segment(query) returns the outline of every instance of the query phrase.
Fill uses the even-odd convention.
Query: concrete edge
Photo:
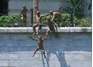
[[[0,33],[32,33],[33,31],[32,27],[0,27]],[[92,32],[92,27],[61,27],[59,28],[55,27],[55,31],[58,32]],[[41,27],[43,28],[39,31],[41,32],[45,32],[50,28],[46,27]],[[39,28],[36,28],[36,32],[37,30]]]

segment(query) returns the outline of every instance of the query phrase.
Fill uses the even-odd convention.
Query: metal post
[[[73,8],[71,6],[71,18],[70,27],[73,27]]]
[[[33,25],[33,8],[31,8],[31,28]]]

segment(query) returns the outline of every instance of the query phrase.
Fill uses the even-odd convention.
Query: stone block
[[[27,28],[25,27],[18,27],[16,28],[8,28],[8,32],[11,33],[9,32],[14,33],[27,33]]]
[[[70,67],[70,61],[61,61],[60,65],[62,65],[59,67]]]
[[[57,41],[55,40],[62,41],[72,41],[72,34],[64,33],[60,33],[56,34],[59,36],[57,37],[56,38],[55,34],[51,34],[53,33],[49,34],[48,38],[50,38],[47,40],[52,40]]]
[[[70,32],[69,29],[69,27],[62,27],[55,29],[57,32]]]
[[[9,47],[0,47],[0,53],[8,53],[9,51]]]
[[[29,66],[34,67],[41,67],[46,66],[46,63],[42,61],[29,61],[30,66],[29,64]]]
[[[3,53],[5,54],[0,54],[0,60],[8,60],[9,58],[9,54],[7,54]]]
[[[72,35],[72,39],[75,40],[86,40],[90,39],[91,41],[92,37],[91,33],[75,33],[73,34]]]
[[[0,34],[0,40],[8,40],[9,39],[9,35],[7,34]]]
[[[21,61],[17,61],[13,60],[15,61],[11,60],[9,62],[9,67],[18,67],[19,66],[19,62]]]
[[[61,41],[61,46],[64,47],[72,47],[72,42],[74,41]]]
[[[9,54],[9,60],[19,60],[19,54]]]
[[[22,61],[27,60],[32,60],[30,61],[40,60],[40,54],[37,53],[37,55],[36,53],[34,57],[31,56],[34,54],[20,54],[20,56],[19,56],[21,61],[24,60]]]
[[[71,63],[71,67],[92,67],[92,62],[90,61],[91,62],[87,61],[82,61],[84,62],[78,61],[74,61],[72,62]]]
[[[69,48],[57,47],[53,47],[51,48],[50,49],[50,53],[71,53],[71,49]]]
[[[25,40],[29,40],[29,35],[27,34],[10,34],[10,40],[19,40],[17,41],[22,40],[20,41]]]
[[[30,46],[34,47],[32,46],[38,46],[38,42],[33,40],[26,40],[24,41],[20,41],[20,46],[27,46],[32,47]]]
[[[1,61],[0,59],[0,67],[8,66],[9,61],[5,60],[7,61]]]
[[[92,30],[92,28],[90,27],[73,27],[75,28],[71,27],[70,28],[70,32],[91,32]]]
[[[60,46],[60,41],[51,40],[53,41],[45,40],[47,41],[43,41],[45,42],[43,43],[45,47],[56,46]]]
[[[87,54],[92,52],[92,48],[83,48],[85,47],[78,48],[74,47],[76,48],[71,48],[71,52],[72,54],[75,53],[86,54],[87,52]]]
[[[82,46],[85,47],[92,47],[92,40],[83,40],[82,42]]]
[[[19,67],[28,66],[29,66],[29,61],[20,61],[19,63]]]
[[[82,29],[84,28],[80,27],[73,27],[75,28],[71,27],[70,28],[70,32],[83,32]]]
[[[82,59],[82,55],[78,55],[77,53],[77,55],[71,54],[65,54],[63,55],[62,53],[61,58],[61,60],[64,61],[81,61]]]
[[[3,33],[7,32],[7,29],[5,28],[0,28],[0,32]]]
[[[60,41],[61,40],[60,37],[61,37],[58,32],[57,36],[58,34],[58,37],[54,36],[56,35],[54,34],[51,32],[50,32],[47,39],[49,42],[49,40],[52,41],[53,40],[54,41],[58,41],[56,40]]]
[[[45,53],[50,53],[50,48],[46,47],[44,47]],[[41,52],[43,53],[42,50]]]
[[[43,55],[44,54],[40,54],[40,59],[41,61],[45,60],[50,61],[60,61],[61,59],[60,60],[61,55],[59,54],[45,54],[46,56],[46,60]]]
[[[28,47],[10,47],[9,51],[10,49],[10,53],[29,53],[30,52],[30,48]]]
[[[91,54],[89,55],[83,55],[82,57],[83,61],[92,61],[92,55]]]
[[[72,41],[72,34],[64,33],[60,34],[59,33],[59,37],[61,41],[66,41],[64,40],[68,41]]]
[[[29,27],[28,30],[29,33],[33,32],[32,27]]]
[[[12,41],[8,40],[3,40],[5,41],[0,41],[0,46],[19,46],[19,44],[20,46],[19,41],[14,41],[10,40]]]
[[[83,45],[81,40],[78,40],[74,41],[73,39],[72,44],[72,46],[77,47],[81,47]]]
[[[30,52],[29,50],[30,53],[34,53],[34,52],[37,47],[30,47]],[[40,50],[39,50],[35,53],[40,53]]]
[[[59,61],[51,61],[50,63],[49,61],[49,66],[52,67],[62,67],[61,64],[61,62]]]

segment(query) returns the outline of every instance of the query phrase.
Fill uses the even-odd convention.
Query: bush
[[[77,18],[81,18],[85,16],[83,15],[87,14],[83,11],[84,9],[83,5],[83,1],[81,0],[71,0],[72,5],[73,6],[64,7],[60,7],[59,10],[61,13],[70,13],[71,15],[71,7],[73,8],[73,13]]]
[[[7,16],[0,16],[0,27],[13,27],[14,25],[14,23],[18,23],[22,20],[20,20],[20,15],[18,14],[13,14],[15,15]]]
[[[8,26],[9,23],[12,23],[8,21],[10,20],[8,16],[0,16],[0,27],[4,27]]]
[[[90,20],[87,18],[81,18],[83,19],[78,19],[76,22],[76,27],[92,27]]]
[[[15,23],[17,23],[18,24],[18,26],[23,26],[21,25],[20,15],[19,14],[14,14],[10,16],[0,16],[0,27],[15,27]],[[76,16],[73,15],[73,23],[76,27],[91,27],[92,26],[90,20],[88,18],[77,19]],[[70,21],[70,14],[62,14],[63,19],[65,23],[68,26],[70,25],[70,22],[72,22]],[[64,27],[64,24],[62,22],[60,18],[58,18],[53,21],[58,25],[60,25],[61,27]],[[46,16],[41,19],[41,22],[44,22],[46,20]],[[44,27],[48,26],[47,23],[44,23],[42,26]],[[28,14],[27,17],[28,19],[30,19],[30,16]],[[29,23],[28,22],[29,26],[31,25],[30,20],[29,20]],[[51,16],[51,20],[53,16]],[[30,24],[29,23],[30,23]],[[54,25],[55,26],[55,25]]]
[[[73,25],[75,25],[77,27],[92,27],[91,22],[88,18],[84,18],[80,19],[76,18],[77,17],[73,15]],[[70,14],[62,14],[63,19],[66,25],[69,26],[70,26],[70,21],[71,23],[70,18],[71,17]],[[62,26],[60,27],[65,27],[60,18],[55,19],[54,21],[56,24]],[[41,21],[42,22],[46,20],[46,17],[43,17]],[[42,25],[45,26],[43,27],[47,26],[47,23],[46,23]],[[51,20],[52,18],[54,16],[51,16]]]
[[[66,25],[69,26],[70,24],[70,14],[62,14],[63,19]],[[65,27],[65,26],[62,22],[60,18],[55,19],[54,21],[56,24],[62,26],[60,27]],[[74,24],[77,22],[74,22],[78,19],[74,16],[73,15]],[[46,19],[46,17],[43,17],[41,22],[45,21]],[[48,24],[43,24],[43,26],[47,25]],[[51,20],[52,18],[54,16],[51,16]]]

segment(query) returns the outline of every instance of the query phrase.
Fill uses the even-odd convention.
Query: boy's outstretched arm
[[[52,22],[58,27],[58,26],[53,20]]]
[[[48,21],[44,21],[42,24],[47,22]]]
[[[48,33],[46,33],[46,36],[41,40],[45,40],[46,39],[47,41]]]
[[[44,14],[46,15],[41,15],[41,17],[44,17],[50,15],[48,14]]]
[[[35,39],[30,36],[29,37],[34,40],[38,40],[39,39]]]

